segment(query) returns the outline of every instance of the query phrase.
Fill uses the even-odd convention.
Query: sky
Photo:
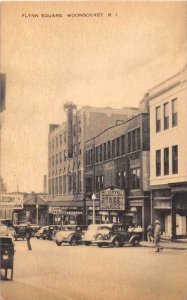
[[[80,108],[85,105],[118,107],[131,106],[137,107],[147,90],[153,87],[182,69],[186,63],[187,37],[186,23],[187,19],[186,10],[187,2],[125,2],[121,1],[109,2],[68,2],[2,2],[0,6],[1,20],[0,32],[1,36],[0,59],[1,73],[6,73],[7,78],[6,87],[6,109],[1,115],[1,174],[7,186],[9,192],[16,191],[19,185],[19,191],[26,192],[43,192],[43,175],[47,174],[48,154],[47,144],[49,123],[62,123],[66,117],[63,107],[64,103],[68,101],[74,102]],[[78,14],[69,18],[67,14]],[[89,16],[77,16],[79,14],[89,14]],[[62,15],[57,17],[52,16],[55,14]],[[98,16],[91,16],[94,12]],[[45,17],[40,16],[45,13]]]

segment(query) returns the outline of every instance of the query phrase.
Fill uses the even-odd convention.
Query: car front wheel
[[[61,246],[62,242],[55,241],[57,242],[55,243],[59,246]]]
[[[113,244],[113,246],[117,248],[121,246],[121,245],[118,239],[114,239]]]
[[[73,246],[75,246],[77,243],[76,239],[74,238],[73,237],[70,241],[70,245]]]
[[[87,246],[91,245],[91,242],[85,242],[86,247]]]

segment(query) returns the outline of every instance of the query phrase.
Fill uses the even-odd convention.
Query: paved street
[[[152,300],[185,300],[187,296],[186,278],[187,280],[187,251],[165,250],[161,253],[155,253],[153,249],[140,247],[134,248],[129,247],[117,248],[98,248],[94,246],[87,247],[82,245],[76,246],[63,245],[59,247],[52,241],[37,240],[33,238],[32,241],[33,251],[27,251],[26,241],[19,241],[15,242],[15,248],[14,281],[2,281],[1,292],[4,300],[61,300],[65,299],[96,300],[133,300],[137,299]]]

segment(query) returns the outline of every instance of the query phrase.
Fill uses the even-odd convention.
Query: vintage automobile
[[[63,225],[60,231],[56,233],[54,239],[57,245],[59,246],[63,243],[68,243],[73,246],[74,245],[75,245],[81,241],[82,236],[84,233],[86,229],[86,226],[78,225]]]
[[[95,241],[98,246],[99,247],[112,245],[115,247],[120,247],[126,244],[134,246],[138,245],[142,235],[142,229],[140,228],[132,228],[129,230],[121,224],[103,224],[97,232],[96,239],[96,241]]]
[[[26,230],[27,224],[22,224],[18,225],[14,225],[14,239],[16,240],[20,239],[19,238],[24,240],[26,237]]]
[[[93,224],[89,225],[87,230],[84,234],[82,238],[82,240],[86,246],[88,246],[95,242],[97,235],[98,231],[101,227],[103,225],[99,224]]]
[[[30,227],[32,231],[32,236],[36,236],[35,235],[41,227],[41,226],[33,224],[31,224]]]
[[[38,239],[42,238],[43,231],[45,230],[46,226],[43,226],[33,235]]]
[[[55,234],[60,230],[62,226],[60,225],[48,225],[50,226],[46,226],[43,231],[41,235],[42,238],[45,239],[51,240],[53,239]]]

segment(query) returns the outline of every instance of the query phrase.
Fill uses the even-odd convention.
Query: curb
[[[163,249],[178,250],[184,250],[182,251],[186,250],[187,252],[187,248],[182,247],[184,248],[180,247],[181,248],[177,247],[163,246],[162,245]],[[154,246],[144,245],[140,244],[140,247],[144,247],[153,249],[156,247]]]

